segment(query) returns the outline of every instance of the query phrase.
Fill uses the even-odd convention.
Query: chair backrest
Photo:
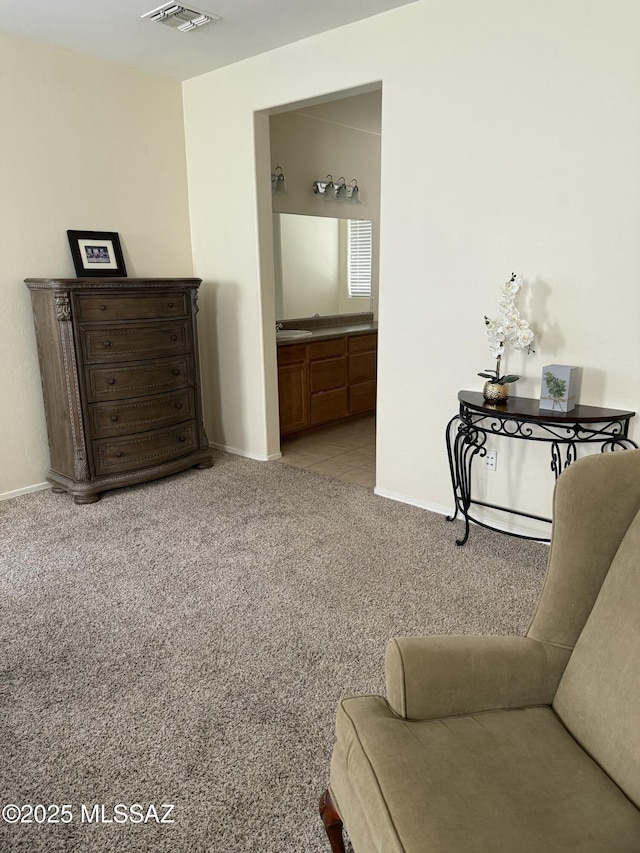
[[[554,709],[573,736],[613,779],[635,805],[640,808],[640,512],[638,512],[622,540],[560,682],[553,705]]]
[[[620,544],[640,507],[640,449],[591,455],[571,465],[558,480],[554,492],[552,537],[544,588],[527,634],[531,638],[572,650],[582,631]]]

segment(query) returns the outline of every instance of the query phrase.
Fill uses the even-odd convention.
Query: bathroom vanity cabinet
[[[282,436],[324,426],[375,411],[376,389],[377,332],[340,335],[304,342],[278,344],[278,357],[280,428]]]
[[[212,455],[203,425],[196,322],[198,279],[172,279],[94,278],[90,279],[26,279],[31,296],[40,365],[51,460],[48,476],[54,491],[70,493],[78,504],[96,502],[104,491],[151,480],[193,467],[211,467]]]

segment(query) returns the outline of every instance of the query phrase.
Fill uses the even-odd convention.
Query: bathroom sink
[[[307,330],[291,329],[281,329],[276,332],[277,340],[285,340],[290,339],[301,338],[311,336],[312,332]]]

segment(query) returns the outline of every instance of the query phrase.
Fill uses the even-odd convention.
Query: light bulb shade
[[[314,181],[312,188],[314,193],[323,196],[326,200],[329,196],[334,186],[332,175],[328,173],[324,180],[320,180]]]
[[[346,198],[349,203],[359,203],[360,200],[359,195],[359,188],[356,179],[353,179],[350,184],[346,186]]]
[[[281,166],[277,166],[271,174],[271,188],[273,193],[286,193],[286,178]]]
[[[340,177],[334,184],[333,192],[333,196],[335,200],[339,200],[345,197],[346,185],[344,177]]]

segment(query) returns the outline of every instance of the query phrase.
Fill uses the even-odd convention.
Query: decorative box
[[[553,410],[560,412],[568,412],[575,408],[577,391],[578,368],[574,366],[552,364],[543,367],[542,372],[540,403],[540,409]]]

